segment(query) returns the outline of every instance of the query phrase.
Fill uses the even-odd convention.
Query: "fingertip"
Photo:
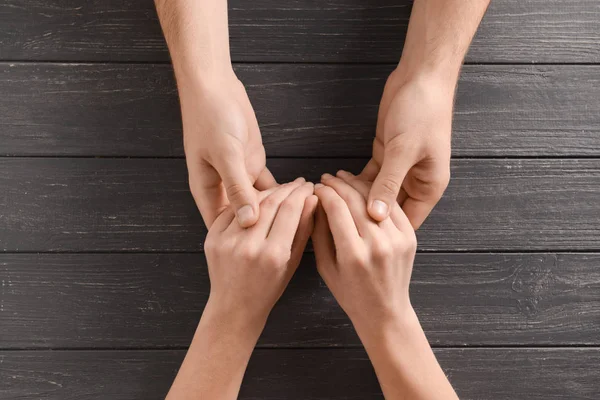
[[[369,205],[368,210],[371,217],[377,221],[382,221],[389,216],[389,207],[384,201],[380,200],[373,200]]]
[[[314,186],[315,191],[324,187],[325,186],[321,183],[316,183]]]
[[[337,170],[336,176],[343,179],[349,179],[355,177],[355,175],[347,171],[343,170],[339,170],[338,172]]]
[[[247,204],[237,209],[236,216],[238,221],[241,227],[246,228],[253,226],[257,222],[258,218],[258,211],[253,208],[251,204]]]
[[[325,181],[332,178],[334,177],[332,175],[328,173],[323,173],[321,177],[321,181]]]

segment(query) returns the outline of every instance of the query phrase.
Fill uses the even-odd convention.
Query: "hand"
[[[216,307],[221,315],[238,315],[239,319],[255,321],[260,327],[265,322],[270,311],[283,292],[298,266],[313,226],[313,215],[318,200],[313,194],[314,186],[300,178],[293,182],[282,185],[260,194],[264,199],[260,204],[260,218],[254,226],[243,229],[234,219],[234,212],[229,208],[218,217],[209,231],[205,245],[205,250],[209,268],[211,291],[207,307],[212,309]]]
[[[379,329],[392,321],[396,321],[411,310],[408,290],[416,248],[416,240],[415,233],[408,220],[397,203],[393,202],[390,216],[380,222],[373,221],[366,212],[366,200],[369,190],[369,184],[344,171],[338,171],[338,178],[327,174],[321,179],[324,185],[317,185],[315,192],[321,205],[317,208],[313,242],[318,271],[343,309],[349,316],[362,339],[366,331]]]
[[[447,186],[450,178],[451,127],[454,86],[431,77],[407,78],[398,68],[388,78],[380,105],[372,158],[361,174],[361,178],[373,182],[368,198],[368,212],[377,221],[383,221],[390,214],[390,208],[398,201],[415,230],[419,228],[441,197]]]
[[[260,190],[267,189],[277,184],[267,168],[265,153],[257,121],[244,87],[232,71],[226,69],[217,76],[206,77],[202,83],[184,84],[180,82],[179,88],[183,121],[184,143],[191,191],[207,226],[210,227],[218,215],[231,204],[235,209],[239,224],[243,227],[252,226],[259,219],[259,211],[257,193],[253,186]]]

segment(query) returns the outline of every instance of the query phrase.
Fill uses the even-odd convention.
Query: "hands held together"
[[[302,178],[257,193],[259,217],[255,224],[247,229],[239,226],[233,207],[228,207],[216,218],[209,231],[205,245],[211,283],[210,296],[193,341],[168,397],[174,399],[236,399],[248,360],[271,310],[282,294],[297,268],[308,240],[312,236],[318,271],[338,302],[351,320],[371,359],[386,398],[451,399],[456,397],[433,355],[410,303],[408,290],[416,248],[416,239],[413,227],[398,203],[393,202],[388,217],[379,222],[372,220],[367,211],[367,201],[371,183],[344,171],[339,171],[335,177],[325,173],[320,184],[313,185]]]

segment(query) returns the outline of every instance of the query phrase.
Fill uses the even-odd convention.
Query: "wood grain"
[[[100,348],[179,347],[188,346],[210,291],[205,259],[202,254],[0,254],[0,326],[0,349],[33,348]],[[433,346],[538,345],[600,345],[600,254],[417,254],[411,289],[412,302]],[[273,311],[259,343],[259,347],[287,347],[360,346],[350,322],[317,274],[312,254],[306,254],[294,279]]]
[[[397,62],[402,50],[411,4],[409,0],[329,0],[325,1],[301,0],[283,4],[274,0],[255,0],[250,3],[242,0],[231,0],[229,4],[231,54],[235,61],[336,62]],[[50,1],[23,0],[4,0],[0,8],[0,60],[100,61],[168,61],[168,55],[152,2],[131,0],[109,1],[56,0]],[[531,0],[526,2],[514,0],[494,0],[491,5],[468,55],[468,61],[478,63],[503,62],[600,62],[600,6],[596,0]]]
[[[98,399],[131,400],[144,400],[163,399],[183,358],[184,351],[148,351],[60,351],[0,352],[0,392],[6,400],[37,398],[48,400],[94,400]],[[546,400],[550,399],[593,400],[600,396],[599,348],[510,349],[438,349],[435,353],[462,400],[492,400],[517,399]],[[322,400],[337,398],[353,400],[383,399],[373,370],[363,350],[321,349],[317,350],[258,350],[254,352],[238,398],[245,400],[306,399]]]
[[[0,155],[122,156],[166,157],[183,156],[181,125],[176,89],[170,65],[138,65],[14,64],[0,63],[0,109],[4,110],[1,131]],[[453,153],[457,156],[600,156],[600,66],[478,66],[464,67],[459,87],[454,121]],[[393,67],[386,66],[312,65],[252,65],[236,65],[237,74],[245,83],[258,117],[268,156],[284,157],[370,157],[379,102],[385,79]]]
[[[201,251],[205,230],[188,189],[184,160],[159,159],[17,158],[0,158],[0,171],[0,251],[56,252],[139,251]],[[432,251],[549,250],[600,250],[600,159],[572,160],[547,160],[543,159],[515,160],[460,159],[453,162],[451,183],[445,195],[418,233],[420,250]],[[315,182],[323,172],[336,172],[340,167],[357,173],[365,164],[365,159],[268,159],[268,165],[280,181],[288,181],[300,175]]]

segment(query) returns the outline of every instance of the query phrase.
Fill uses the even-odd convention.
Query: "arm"
[[[388,78],[380,105],[372,158],[361,175],[365,179],[374,182],[369,194],[368,206],[369,214],[379,222],[389,215],[391,204],[398,201],[415,229],[422,224],[441,197],[450,180],[451,126],[454,95],[461,65],[472,39],[488,5],[490,0],[415,0],[401,59],[397,67]]]
[[[312,229],[312,218],[317,199],[313,195],[313,185],[302,180],[295,181],[261,193],[258,199],[265,198],[260,204],[260,218],[254,226],[244,229],[235,221],[234,212],[229,208],[220,215],[211,227],[205,243],[211,286],[209,299],[190,347],[168,395],[167,400],[206,399],[228,400],[237,398],[244,373],[253,349],[266,322],[269,313],[283,292],[297,267]]]
[[[322,179],[324,185],[317,185],[315,192],[319,199],[321,207],[317,210],[313,240],[315,255],[319,272],[337,300],[350,318],[372,362],[386,399],[443,400],[458,399],[434,355],[422,330],[409,298],[409,285],[416,248],[416,239],[414,229],[398,204],[394,203],[389,217],[378,223],[374,222],[366,212],[366,201],[371,185],[341,170],[336,178],[325,174]]]
[[[208,227],[229,204],[233,204],[240,225],[245,227],[252,226],[259,218],[257,195],[253,186],[261,190],[273,187],[276,182],[265,165],[265,153],[257,121],[244,87],[233,71],[230,58],[226,0],[155,0],[157,11],[170,52],[177,81],[183,122],[184,142],[191,191]]]

